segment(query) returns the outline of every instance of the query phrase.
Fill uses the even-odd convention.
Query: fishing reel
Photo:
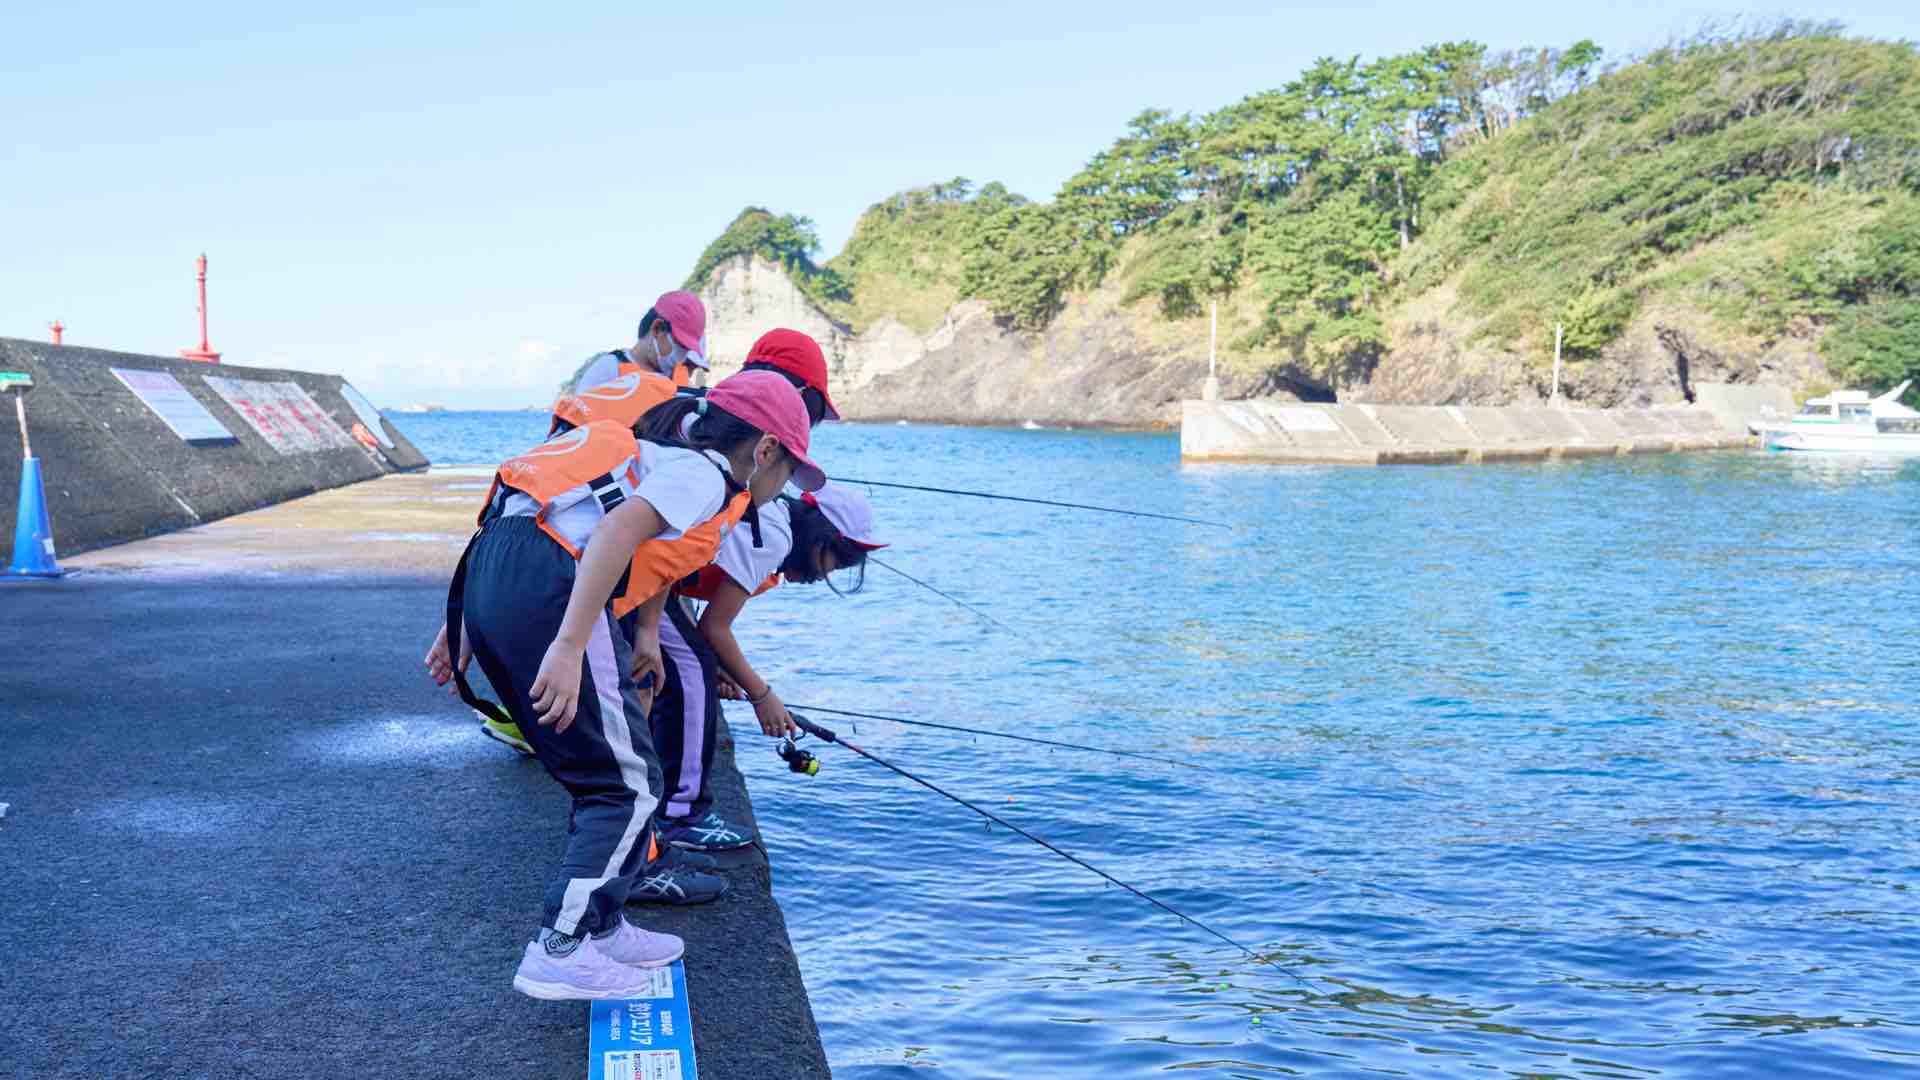
[[[809,776],[816,776],[821,768],[818,759],[808,751],[799,748],[793,735],[782,738],[777,749],[778,754],[787,764],[791,772]]]

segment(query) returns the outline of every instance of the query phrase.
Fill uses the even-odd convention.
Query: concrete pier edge
[[[1784,387],[1705,385],[1697,388],[1697,404],[1628,410],[1537,406],[1479,406],[1335,405],[1261,400],[1183,400],[1180,455],[1185,462],[1215,462],[1384,465],[1530,462],[1751,447],[1758,444],[1748,433],[1749,421],[1793,412],[1794,400]]]

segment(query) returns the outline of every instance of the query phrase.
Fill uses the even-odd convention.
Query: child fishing
[[[663,768],[665,799],[659,811],[659,839],[672,846],[700,851],[727,850],[753,842],[752,834],[714,811],[708,786],[721,712],[720,701],[732,688],[752,706],[763,734],[776,737],[797,732],[776,690],[748,661],[733,628],[747,601],[783,583],[818,583],[837,571],[858,570],[862,580],[868,553],[886,546],[876,538],[871,507],[858,491],[830,483],[815,493],[778,500],[785,513],[763,513],[763,545],[757,548],[738,530],[723,543],[715,562],[675,588],[675,596],[707,602],[696,620],[683,603],[669,601],[659,632],[666,679],[649,718]],[[668,902],[696,902],[699,893],[657,897]],[[650,889],[635,899],[656,899]]]
[[[713,387],[678,441],[641,440],[619,424],[600,420],[567,432],[501,465],[478,530],[449,584],[448,619],[425,659],[430,676],[442,686],[452,679],[467,704],[482,708],[466,681],[467,661],[476,658],[544,767],[573,797],[566,852],[546,891],[541,929],[524,951],[513,985],[530,996],[551,999],[613,998],[638,992],[649,983],[643,968],[671,964],[685,949],[679,938],[634,927],[622,914],[637,872],[645,865],[647,826],[659,800],[657,761],[648,728],[643,692],[654,679],[659,615],[668,585],[710,561],[727,530],[777,494],[790,479],[803,491],[818,491],[826,477],[807,457],[809,434],[805,404],[786,380],[766,372],[743,372]],[[618,621],[635,614],[631,639]]]
[[[720,676],[712,650],[696,629],[686,605],[670,602],[660,637],[666,674],[662,696],[649,717],[667,778],[668,803],[662,812],[662,837],[674,848],[702,851],[727,850],[752,843],[752,834],[714,812],[706,789],[721,715],[715,691]],[[705,600],[730,573],[738,573],[744,591],[765,591],[791,561],[790,581],[807,582],[821,579],[809,564],[829,528],[816,509],[806,515],[809,528],[804,544],[795,545],[796,530],[788,518],[793,501],[783,498],[767,506],[761,517],[762,543],[756,547],[744,537],[723,548],[722,561],[702,572],[699,584],[680,596]],[[748,350],[743,371],[769,371],[783,377],[802,394],[811,426],[840,417],[829,396],[826,359],[816,340],[799,331],[780,327],[760,336]],[[684,904],[710,900],[724,892],[724,880],[688,871],[711,869],[711,862],[672,859],[673,871],[648,876],[637,898]],[[658,407],[644,418],[641,430],[653,437],[669,437],[684,425],[691,408],[683,399]],[[839,550],[849,567],[864,561],[864,552],[850,545]],[[770,716],[781,706],[774,697],[755,704]]]

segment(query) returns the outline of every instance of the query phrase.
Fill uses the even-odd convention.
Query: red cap
[[[778,328],[761,335],[749,349],[745,359],[746,363],[765,363],[792,374],[820,393],[825,403],[825,419],[840,420],[839,415],[828,394],[828,369],[822,350],[816,341],[804,332],[786,328]]]
[[[825,473],[807,456],[810,428],[806,407],[797,390],[782,376],[770,371],[742,371],[723,380],[709,390],[704,400],[767,434],[773,435],[788,454],[799,462],[793,474],[793,483],[804,492],[818,491],[826,482]]]
[[[672,338],[690,353],[696,366],[707,367],[707,349],[705,337],[706,313],[703,304],[694,293],[677,289],[660,296],[653,306],[656,316],[668,322]]]

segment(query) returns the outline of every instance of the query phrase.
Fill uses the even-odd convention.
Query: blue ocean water
[[[815,779],[788,774],[741,705],[732,719],[794,941],[836,1076],[1186,1075],[1861,1076],[1920,1066],[1920,493],[1920,465],[1734,452],[1506,466],[1364,468],[1180,466],[1171,435],[836,424],[815,437],[830,473],[1147,508],[1233,522],[1222,530],[899,491],[873,492],[893,563],[1009,623],[1004,631],[876,567],[860,594],[788,586],[756,600],[740,621],[742,642],[787,701],[902,715],[1172,755],[1204,766],[1191,770],[872,722],[827,722],[874,752],[985,805],[1257,950],[1301,980],[1247,957],[1072,865],[837,747],[815,747],[825,766]],[[436,461],[491,461],[540,437],[537,413],[396,417]]]

